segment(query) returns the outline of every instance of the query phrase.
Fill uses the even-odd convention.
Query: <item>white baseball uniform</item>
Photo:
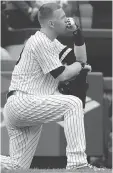
[[[59,121],[64,116],[64,130],[67,142],[66,152],[67,160],[67,169],[68,169],[74,166],[75,167],[87,164],[87,158],[85,152],[86,147],[84,127],[84,117],[83,112],[82,101],[77,97],[70,95],[64,95],[58,92],[58,79],[53,77],[50,72],[54,70],[63,66],[62,61],[71,50],[70,48],[66,49],[66,46],[62,45],[56,38],[53,42],[43,33],[41,31],[37,31],[35,34],[30,37],[26,43],[18,63],[15,66],[12,76],[11,84],[9,90],[9,91],[16,90],[16,94],[9,97],[6,104],[4,108],[5,120],[10,140],[10,162],[8,162],[8,159],[4,157],[3,162],[5,162],[5,158],[7,163],[16,169],[16,168],[20,167],[25,168],[29,168],[31,164],[41,133],[42,128],[44,124],[53,121]],[[60,60],[59,57],[60,52],[65,49]]]

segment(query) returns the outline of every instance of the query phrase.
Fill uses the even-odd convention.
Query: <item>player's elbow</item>
[[[65,73],[64,72],[58,76],[57,79],[61,82],[68,80],[67,79],[67,77]]]
[[[68,66],[64,66],[66,67],[64,71],[58,76],[58,80],[61,81],[65,81],[71,79],[73,77],[78,75],[81,70],[81,63],[77,62],[74,63]]]
[[[69,66],[66,66],[65,70],[56,78],[61,82],[62,80],[62,82],[68,80],[70,77]]]

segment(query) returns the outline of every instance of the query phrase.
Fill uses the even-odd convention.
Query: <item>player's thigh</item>
[[[68,115],[69,117],[71,113],[72,116],[73,113],[76,114],[76,112],[83,111],[82,102],[78,97],[70,95],[65,95],[61,94],[63,95],[51,95],[51,96],[46,98],[46,101],[47,105],[52,104],[50,103],[54,104],[54,106],[52,110],[52,112],[53,110],[52,115],[55,120],[55,116],[56,118],[59,117],[59,118],[66,115],[66,116]]]
[[[30,126],[37,125],[37,123],[44,123],[52,121],[55,121],[61,118],[71,109],[77,109],[78,107],[82,107],[82,103],[79,98],[69,95],[48,95],[50,96],[42,97],[31,97],[33,96],[27,97],[21,97],[11,96],[10,101],[9,99],[7,105],[6,103],[7,116],[6,116],[11,123],[17,126]]]
[[[30,116],[29,120],[29,122],[31,117],[32,117],[31,121],[33,122],[35,119],[35,121],[39,121],[43,123],[47,123],[48,122],[60,120],[61,118],[67,114],[67,112],[76,110],[79,111],[76,109],[82,109],[82,101],[77,97],[69,95],[50,95],[43,98],[43,100],[40,105],[38,105],[37,98],[36,99],[36,103],[33,105],[35,106],[34,110],[32,109],[33,111]],[[28,116],[27,119],[28,121]]]

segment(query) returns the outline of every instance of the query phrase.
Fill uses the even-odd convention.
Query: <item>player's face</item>
[[[55,17],[54,26],[54,28],[55,32],[59,35],[64,33],[66,29],[66,23],[67,19],[65,14],[62,8],[59,9],[54,12]]]

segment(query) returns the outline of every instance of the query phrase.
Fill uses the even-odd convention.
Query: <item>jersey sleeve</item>
[[[61,62],[65,61],[66,58],[67,60],[67,55],[72,51],[74,51],[70,48],[66,46],[68,45],[63,45],[59,40],[55,39],[55,41],[57,48],[58,49],[60,53],[59,54],[59,58]]]
[[[59,61],[59,56],[55,50],[53,46],[48,44],[49,45],[44,44],[39,47],[41,48],[37,50],[38,54],[37,52],[37,59],[42,70],[44,74],[46,74],[52,71],[53,70],[54,70],[62,66],[63,66],[60,60]]]

